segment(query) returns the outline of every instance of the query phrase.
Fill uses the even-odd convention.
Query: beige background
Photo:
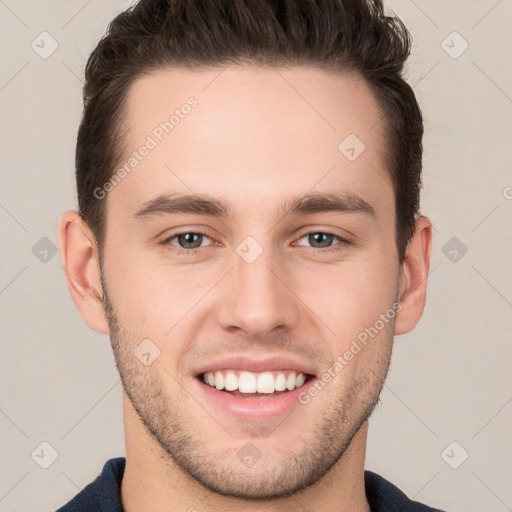
[[[511,42],[512,2],[508,0],[392,0],[386,4],[400,15],[414,36],[414,52],[408,73],[423,109],[426,126],[422,212],[432,219],[435,229],[433,257],[426,310],[418,327],[408,335],[397,337],[390,375],[371,423],[366,467],[383,475],[415,499],[452,511],[512,511],[512,384],[511,380],[512,352],[512,180],[511,165],[512,101]],[[113,16],[130,4],[126,1],[74,0],[62,1],[0,0],[2,43],[0,85],[1,116],[0,193],[1,250],[0,270],[1,346],[0,369],[0,512],[53,511],[95,478],[108,458],[124,454],[120,385],[107,336],[96,335],[84,325],[68,294],[58,254],[53,254],[59,216],[65,209],[77,207],[74,191],[74,144],[81,111],[81,80],[86,59]],[[48,36],[37,37],[46,30],[58,43],[58,49],[45,60],[30,46],[45,37],[44,50],[52,49]],[[51,462],[51,449],[39,443],[48,442],[59,456],[47,470],[38,465]],[[456,469],[451,468],[461,463],[465,450],[470,457]],[[470,46],[460,56],[465,40]],[[468,252],[461,257],[462,243]]]

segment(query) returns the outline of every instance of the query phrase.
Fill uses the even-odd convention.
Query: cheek
[[[133,244],[123,244],[123,237],[112,233],[106,253],[104,268],[109,294],[116,308],[119,318],[123,318],[127,325],[136,326],[137,332],[150,333],[160,336],[184,315],[191,306],[199,300],[204,291],[198,274],[182,268],[166,264],[165,258],[155,258],[155,251],[142,251]]]
[[[365,262],[361,259],[360,263],[334,266],[317,267],[315,271],[296,278],[298,294],[306,305],[338,336],[351,336],[368,326],[373,325],[381,313],[385,313],[393,304],[396,285],[396,276],[394,271],[390,272],[390,267],[376,262]]]
[[[331,361],[338,361],[342,366],[336,371],[332,369],[336,375],[332,389],[349,387],[351,382],[369,374],[380,375],[385,368],[392,342],[393,320],[381,321],[381,315],[387,312],[394,315],[395,311],[390,309],[394,302],[394,274],[384,270],[382,265],[373,264],[352,265],[344,269],[332,268],[324,273],[317,273],[315,285],[304,289],[304,302],[312,308],[315,314],[309,316],[324,333],[325,349],[329,354]],[[315,319],[321,318],[321,324]]]

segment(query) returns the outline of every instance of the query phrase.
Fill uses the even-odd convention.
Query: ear
[[[86,324],[93,330],[101,334],[109,334],[108,324],[101,304],[102,291],[97,247],[93,233],[77,212],[72,210],[64,212],[59,223],[59,250],[69,291],[74,302]]]
[[[429,273],[432,242],[432,223],[427,217],[419,216],[416,221],[414,234],[408,244],[405,257],[400,270],[399,291],[399,298],[402,308],[397,315],[395,325],[395,335],[404,334],[412,330],[420,320],[425,304],[428,273]]]

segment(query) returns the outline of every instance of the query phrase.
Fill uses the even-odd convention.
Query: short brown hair
[[[382,0],[140,0],[136,5],[118,15],[109,25],[107,32],[92,53],[86,65],[84,91],[84,110],[77,138],[76,153],[76,172],[79,213],[92,230],[101,252],[105,237],[106,201],[97,198],[93,192],[111,178],[123,154],[123,107],[128,90],[136,79],[155,70],[170,67],[194,67],[245,63],[268,66],[309,65],[328,72],[355,72],[368,83],[383,113],[384,129],[388,150],[385,158],[394,188],[396,220],[396,240],[399,262],[403,261],[407,244],[414,232],[415,218],[418,213],[421,182],[423,125],[422,116],[413,91],[403,78],[403,66],[410,53],[411,36],[398,17],[385,15]]]

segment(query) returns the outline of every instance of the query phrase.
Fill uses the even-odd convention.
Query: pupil
[[[179,238],[179,242],[182,247],[187,248],[196,248],[201,246],[201,241],[202,235],[197,234],[193,233],[185,233],[187,234],[180,235]]]
[[[309,235],[309,243],[314,247],[329,247],[332,241],[333,237],[333,235],[324,233],[315,233]],[[319,244],[315,246],[314,244]]]

